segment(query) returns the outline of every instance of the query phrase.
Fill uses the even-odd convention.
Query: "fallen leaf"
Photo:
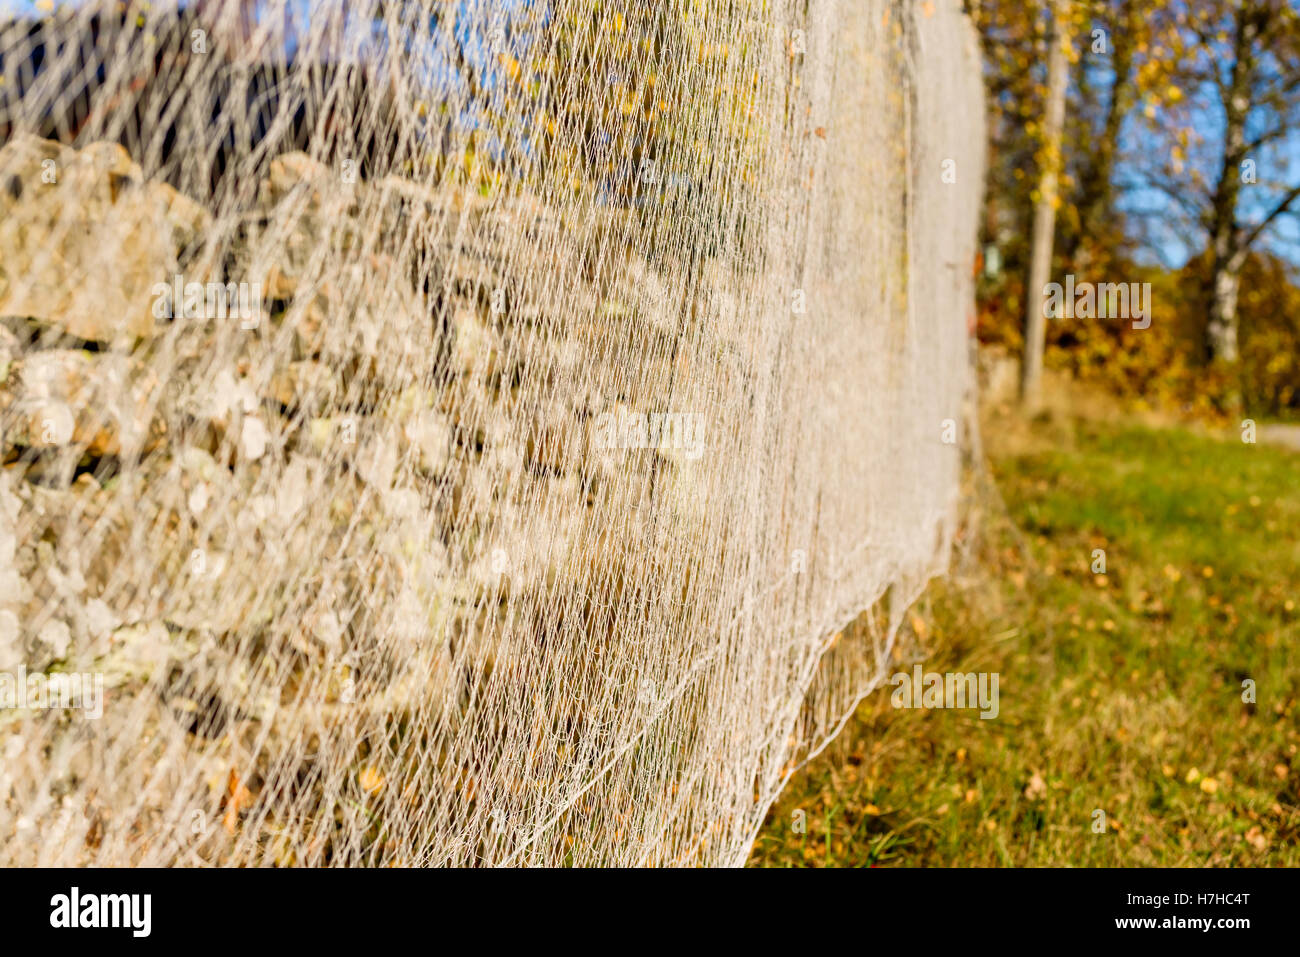
[[[384,787],[386,780],[378,770],[372,766],[368,766],[359,773],[358,780],[363,789],[369,793],[374,794],[379,792]]]
[[[229,773],[228,786],[228,794],[223,822],[223,828],[230,834],[234,834],[237,826],[239,811],[252,802],[252,794],[243,783],[233,768]]]
[[[1047,792],[1046,782],[1036,771],[1032,776],[1024,792],[1025,797],[1030,800],[1038,800],[1045,796]]]
[[[1245,838],[1257,851],[1263,851],[1267,849],[1268,842],[1263,833],[1262,828],[1257,825],[1247,831]]]

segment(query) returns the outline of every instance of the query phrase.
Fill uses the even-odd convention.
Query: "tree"
[[[1066,49],[1070,11],[1070,0],[1053,0],[1048,33],[1048,83],[1040,164],[1040,179],[1035,208],[1028,277],[1025,293],[1025,344],[1022,365],[1021,395],[1023,403],[1031,410],[1039,402],[1045,334],[1045,319],[1042,292],[1048,281],[1052,256],[1058,193],[1067,78]]]
[[[1204,357],[1231,380],[1238,379],[1239,347],[1238,301],[1243,266],[1252,250],[1265,241],[1279,220],[1300,208],[1300,175],[1284,157],[1300,138],[1300,16],[1284,0],[1207,0],[1199,4],[1164,8],[1163,15],[1172,19],[1174,42],[1182,45],[1163,61],[1152,59],[1147,79],[1150,131],[1162,146],[1149,152],[1144,179],[1164,195],[1167,204],[1156,215],[1175,214],[1194,249],[1198,241],[1210,254],[1203,293],[1206,306]],[[1226,397],[1230,408],[1239,404],[1239,389]]]

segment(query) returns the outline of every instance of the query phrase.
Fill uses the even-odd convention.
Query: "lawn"
[[[924,650],[926,671],[995,672],[1000,676],[1000,711],[994,720],[980,720],[978,710],[893,709],[888,686],[864,701],[837,741],[792,780],[755,844],[750,866],[1154,866],[1300,865],[1300,669],[1296,668],[1300,614],[1300,453],[1177,429],[1046,421],[1023,427],[1021,440],[989,449],[994,494],[984,494],[984,519],[970,554],[914,608],[910,629]],[[898,671],[911,671],[913,661],[900,658]]]

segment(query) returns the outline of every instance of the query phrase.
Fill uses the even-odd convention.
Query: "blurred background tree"
[[[1124,319],[1047,319],[1046,362],[1107,386],[1139,403],[1213,415],[1300,416],[1295,307],[1300,270],[1300,19],[1291,0],[1154,0],[1079,0],[1071,5],[1070,73],[1051,281],[1152,282],[1152,327],[1136,331]],[[984,230],[985,266],[979,289],[980,339],[1018,353],[1024,348],[1023,316],[1043,297],[1040,289],[1025,301],[1032,214],[1040,181],[1048,90],[1049,1],[972,0],[970,7],[984,41],[990,112],[990,178]]]

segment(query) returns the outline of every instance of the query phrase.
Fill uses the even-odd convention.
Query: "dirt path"
[[[1289,448],[1296,451],[1300,451],[1300,425],[1290,424],[1271,424],[1258,427],[1257,435],[1259,440],[1265,442]]]

